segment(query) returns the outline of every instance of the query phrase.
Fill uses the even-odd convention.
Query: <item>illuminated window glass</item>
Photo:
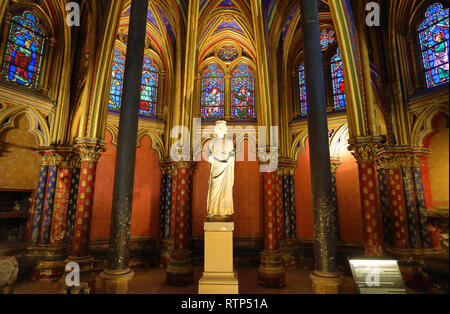
[[[142,79],[141,90],[141,94],[140,115],[144,117],[148,117],[152,116],[156,114],[156,110],[158,97],[159,71],[157,66],[151,57],[145,55],[144,62]]]
[[[148,118],[156,115],[156,111],[158,98],[159,76],[159,70],[153,59],[149,56],[145,55],[144,59],[141,88],[141,98],[139,112],[139,116],[142,118]],[[121,101],[123,89],[123,82],[126,57],[120,49],[116,48],[114,51],[110,91],[109,108],[110,112],[120,113]]]
[[[254,72],[247,64],[241,64],[236,67],[232,73],[231,89],[232,89],[231,115],[231,119],[236,120],[252,120],[256,119],[254,97]]]
[[[301,64],[298,69],[299,87],[299,94],[298,107],[296,113],[297,116],[303,118],[307,116],[307,105],[306,90],[305,73],[304,64]]]
[[[346,109],[346,100],[344,80],[343,63],[339,47],[331,60],[331,70],[333,90],[333,95],[335,111],[341,111]]]
[[[224,73],[220,66],[216,64],[211,64],[202,72],[202,82],[201,105],[201,117],[206,120],[217,120],[224,119],[224,103],[225,99],[224,88]]]
[[[37,16],[27,10],[21,15],[13,16],[6,46],[6,51],[2,71],[2,78],[8,81],[13,82],[19,85],[35,89],[37,89],[45,41],[45,34]]]
[[[425,14],[425,20],[419,25],[418,30],[422,59],[425,72],[425,77],[428,88],[434,87],[440,85],[449,81],[449,9],[444,9],[441,3],[436,3],[429,7]]]
[[[333,44],[336,39],[336,35],[334,31],[335,30],[325,29],[321,31],[320,36],[320,41],[322,49],[322,50],[326,50],[332,44]]]

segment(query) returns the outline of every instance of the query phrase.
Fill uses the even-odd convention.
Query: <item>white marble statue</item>
[[[215,136],[210,143],[209,149],[208,160],[211,166],[209,181],[209,187],[207,201],[207,216],[210,221],[227,220],[234,214],[233,193],[234,178],[235,156],[233,140],[232,136],[226,136],[228,128],[225,121],[217,121],[215,129]]]

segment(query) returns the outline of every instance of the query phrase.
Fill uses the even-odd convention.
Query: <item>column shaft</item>
[[[131,11],[128,36],[127,52],[124,75],[122,100],[120,116],[113,196],[110,235],[110,246],[108,266],[108,270],[120,271],[128,269],[129,255],[129,244],[135,168],[136,152],[136,141],[138,129],[138,120],[141,91],[142,70],[144,54],[148,4],[148,0],[132,0],[131,5]]]
[[[32,223],[31,240],[31,244],[38,244],[40,239],[42,223],[44,204],[45,200],[46,190],[48,175],[48,171],[49,167],[43,157],[43,161],[40,172],[40,177],[37,190],[36,195],[34,210],[34,215]]]
[[[320,34],[317,1],[301,1],[302,27],[304,50],[305,77],[308,103],[308,122],[310,151],[312,196],[313,200],[314,237],[315,271],[322,274],[336,274],[336,247],[334,231],[333,206],[332,206],[330,158],[326,106],[326,95],[323,71],[323,65],[320,41]]]

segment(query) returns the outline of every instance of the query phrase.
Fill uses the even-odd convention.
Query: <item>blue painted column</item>
[[[36,195],[34,210],[34,215],[32,223],[31,242],[33,244],[38,244],[40,240],[42,223],[44,206],[48,176],[48,171],[49,167],[47,161],[47,157],[45,154],[42,159],[42,163],[40,171],[40,176],[38,185]]]
[[[49,167],[47,187],[43,218],[41,240],[41,244],[49,244],[50,240],[51,228],[53,214],[55,194],[56,192],[56,185],[58,170],[58,166],[60,162],[61,158],[58,154],[49,154],[48,159]]]
[[[413,166],[412,171],[414,190],[415,191],[416,207],[419,225],[419,231],[421,240],[421,244],[422,248],[431,248],[431,243],[430,236],[428,228],[428,219],[421,213],[428,208],[426,208],[422,177],[420,156],[413,156]]]
[[[411,169],[409,166],[402,166],[403,187],[404,189],[406,209],[408,223],[408,227],[410,244],[411,248],[419,248],[420,244],[419,243],[419,229],[416,211],[415,200]]]
[[[378,179],[379,190],[380,200],[380,204],[382,220],[382,225],[384,244],[391,246],[393,245],[392,231],[392,227],[391,212],[389,204],[389,196],[386,171],[385,167],[383,163],[379,163],[377,171]]]
[[[73,239],[73,234],[76,215],[76,210],[78,194],[80,177],[80,163],[74,167],[72,177],[71,183],[71,187],[69,199],[68,211],[66,231],[66,235],[65,242],[67,243],[71,243]]]

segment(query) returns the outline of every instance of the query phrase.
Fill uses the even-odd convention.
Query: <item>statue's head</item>
[[[216,124],[215,129],[215,133],[216,137],[222,139],[226,134],[228,129],[226,123],[226,121],[217,121]]]

